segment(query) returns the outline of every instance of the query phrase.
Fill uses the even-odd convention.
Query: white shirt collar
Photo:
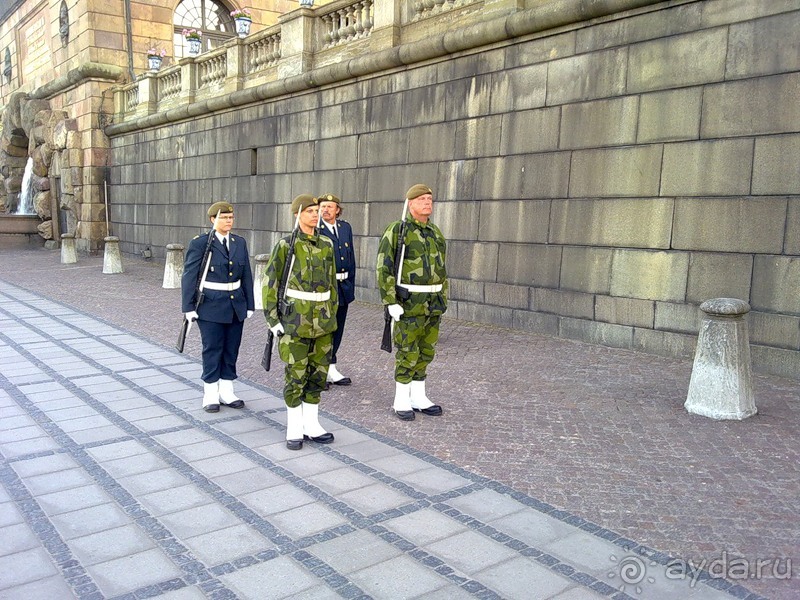
[[[226,239],[228,240],[228,244],[229,246],[230,239],[228,235],[221,235],[219,232],[215,231],[215,235],[220,243],[221,243]]]

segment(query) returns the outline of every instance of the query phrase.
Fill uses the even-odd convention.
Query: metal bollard
[[[77,253],[75,243],[75,233],[63,233],[61,236],[61,264],[73,264],[78,262]]]
[[[753,392],[748,327],[744,317],[750,310],[749,304],[742,300],[730,298],[718,298],[703,302],[700,307],[705,314],[701,323],[695,356],[685,407],[688,412],[716,419],[731,419],[742,420],[757,413]]]
[[[119,238],[115,236],[109,236],[104,238],[105,243],[103,269],[101,273],[110,274],[122,273],[123,269],[119,245]]]
[[[181,287],[181,280],[184,268],[184,245],[176,243],[172,243],[166,245],[166,257],[162,288],[169,289],[177,289]]]
[[[267,264],[270,254],[257,254],[255,258],[254,289],[255,310],[263,310],[263,299],[262,290],[266,264]]]

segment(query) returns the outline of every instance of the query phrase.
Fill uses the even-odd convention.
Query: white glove
[[[401,305],[397,304],[393,304],[387,306],[388,312],[395,322],[399,321],[401,316],[405,312]]]
[[[190,312],[184,313],[185,318],[190,322],[191,322],[195,321],[199,319],[199,315],[196,311],[192,311]]]
[[[254,314],[254,311],[252,310],[247,310],[246,318],[250,319],[249,318]]]
[[[283,335],[284,333],[284,329],[281,323],[279,322],[274,326],[269,328],[272,333],[277,337]]]

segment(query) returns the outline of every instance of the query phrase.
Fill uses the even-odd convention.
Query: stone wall
[[[124,252],[137,253],[148,245],[161,257],[168,242],[186,242],[205,227],[204,208],[213,200],[228,199],[236,203],[236,229],[248,239],[252,254],[265,253],[291,226],[289,202],[296,194],[332,192],[340,196],[357,238],[359,298],[377,303],[373,268],[378,236],[389,221],[399,217],[403,192],[413,183],[426,182],[436,190],[435,220],[449,239],[448,267],[452,279],[450,316],[686,359],[692,355],[699,321],[698,304],[709,298],[728,296],[748,300],[754,368],[795,378],[800,372],[800,107],[800,4],[799,0],[743,1],[669,1],[549,29],[316,87],[311,73],[308,87],[235,108],[223,102],[193,119],[112,131],[111,220]],[[407,55],[438,41],[429,34],[396,50]],[[489,19],[471,28],[497,29],[499,21]],[[547,7],[525,11],[533,22]]]

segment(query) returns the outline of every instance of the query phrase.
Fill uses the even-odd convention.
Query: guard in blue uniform
[[[324,194],[318,197],[321,217],[320,233],[330,238],[334,244],[336,274],[339,300],[336,317],[338,326],[333,335],[333,349],[327,376],[327,382],[336,385],[351,385],[351,379],[342,375],[337,369],[337,354],[342,338],[349,305],[355,298],[355,278],[356,264],[353,243],[352,229],[349,223],[339,218],[342,213],[341,200],[333,194]]]
[[[195,312],[195,295],[198,276],[206,266],[203,262],[203,257],[208,241],[209,233],[194,237],[188,246],[182,279],[182,311],[188,320],[197,322],[201,334],[202,348],[204,393],[202,405],[205,412],[219,412],[220,404],[234,408],[242,408],[245,403],[234,394],[233,382],[237,377],[236,366],[242,335],[244,321],[252,315],[255,308],[253,279],[247,246],[243,238],[230,233],[233,226],[233,206],[227,202],[216,202],[206,211],[214,229],[208,266],[203,286],[203,300]]]

